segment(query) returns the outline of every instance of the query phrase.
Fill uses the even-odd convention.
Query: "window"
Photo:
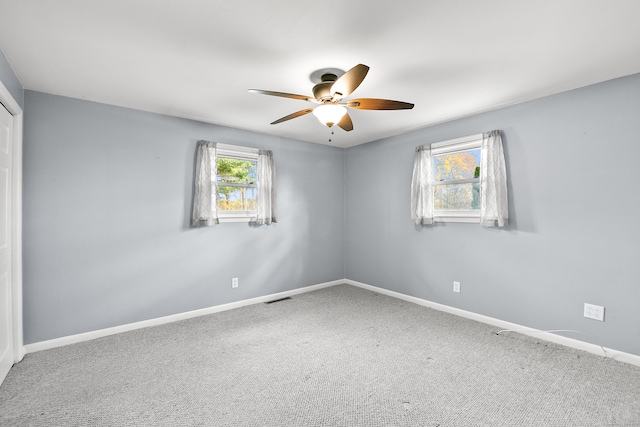
[[[218,144],[216,155],[216,172],[215,177],[216,201],[216,206],[219,219],[224,222],[230,222],[237,221],[246,222],[256,217],[257,201],[258,194],[257,185],[258,150],[254,149],[223,144]]]
[[[262,150],[216,143],[211,141],[200,140],[197,147],[194,189],[192,227],[212,226],[221,222],[253,222],[259,225],[268,225],[276,222],[276,172],[272,150]]]
[[[482,134],[431,144],[433,194],[434,220],[442,222],[479,222],[480,206],[480,174]]]
[[[504,227],[508,225],[508,204],[506,167],[502,142],[501,131],[493,130],[485,133],[442,142],[416,147],[413,174],[411,184],[411,221],[417,225],[429,225],[435,222],[475,222],[484,227]]]

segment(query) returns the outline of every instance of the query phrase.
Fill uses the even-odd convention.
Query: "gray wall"
[[[590,335],[593,339],[568,332],[569,337],[640,355],[640,225],[637,220],[640,209],[640,74],[622,78],[351,148],[346,151],[346,276],[350,279],[500,319],[539,329],[574,329]],[[415,146],[487,131],[502,129],[509,180],[510,226],[505,230],[484,229],[475,224],[450,224],[416,227],[410,221],[410,186]],[[605,323],[583,318],[584,302],[606,306]],[[454,280],[461,281],[462,293],[454,294],[451,288]]]
[[[24,253],[25,343],[30,343],[283,291],[343,277],[539,329],[573,329],[589,334],[593,339],[577,334],[564,335],[640,355],[640,249],[640,226],[636,223],[640,194],[635,185],[640,156],[640,75],[634,75],[344,150],[34,92],[25,91],[24,180]],[[409,191],[415,146],[493,129],[503,130],[509,179],[510,225],[506,230],[489,230],[469,223],[416,227],[409,221]],[[224,224],[208,229],[190,229],[189,222],[196,140],[204,139],[274,150],[278,170],[279,224],[255,228],[242,224]],[[581,317],[584,301],[606,306],[606,321],[602,323]],[[0,60],[0,80],[15,92],[15,77]],[[461,294],[451,292],[453,279],[463,282]],[[231,290],[230,277],[240,277],[240,288]]]
[[[11,94],[18,104],[24,109],[24,92],[23,88],[21,84],[7,60],[1,50],[0,53],[0,81],[7,89]]]
[[[208,124],[34,92],[25,92],[24,174],[24,331],[26,344],[260,296],[344,278],[343,236],[344,232],[344,150],[331,147],[257,134]],[[278,174],[278,224],[256,227],[243,223],[225,223],[210,228],[196,229],[189,227],[196,143],[200,139],[273,150]],[[232,290],[231,277],[239,277],[240,287]]]

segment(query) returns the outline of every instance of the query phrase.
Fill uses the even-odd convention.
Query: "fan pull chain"
[[[332,137],[330,136],[328,140],[328,142],[332,142]],[[331,131],[331,135],[334,135],[334,132],[332,128]]]

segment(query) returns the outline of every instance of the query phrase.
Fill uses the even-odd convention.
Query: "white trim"
[[[218,219],[220,224],[221,223],[249,223],[257,221],[255,216],[244,216],[240,217],[226,216],[220,216],[220,213]]]
[[[459,184],[472,183],[479,183],[479,178],[466,178],[462,179],[455,179],[444,181],[435,181],[432,186],[442,186]]]
[[[483,134],[476,134],[457,138],[428,144],[431,146],[432,154],[433,156],[451,152],[450,146],[455,145],[460,147],[455,147],[455,150],[466,150],[480,147],[482,142]]]
[[[480,220],[479,216],[472,217],[468,216],[434,216],[434,223],[472,223],[479,224]]]
[[[247,223],[256,221],[256,211],[218,211],[218,215],[219,223]]]
[[[118,326],[39,342],[28,344],[24,347],[27,353],[31,353],[92,340],[120,333],[127,332],[139,329],[171,323],[202,316],[217,313],[242,307],[288,297],[329,287],[345,283],[344,279],[327,282],[296,289],[249,299],[210,307],[147,320]]]
[[[444,223],[449,222],[476,223],[480,224],[480,219],[479,210],[473,211],[464,211],[444,210],[434,211],[434,222]]]
[[[218,143],[216,147],[216,155],[223,157],[240,157],[245,158],[248,160],[256,160],[259,153],[259,149],[249,147]]]
[[[637,366],[640,366],[640,355],[631,354],[570,338],[524,326],[468,311],[415,297],[366,284],[348,279],[344,279],[344,283],[396,298],[430,308],[490,325],[503,329],[514,330],[519,333],[572,348],[585,351],[596,355],[603,356],[603,350],[606,351],[606,357],[622,362]]]
[[[608,358],[640,367],[640,355],[635,355],[543,331],[475,313],[385,289],[348,279],[342,279],[309,286],[288,291],[187,312],[89,332],[25,345],[26,354],[82,342],[120,333],[174,322],[229,310],[313,291],[338,285],[345,284],[357,287],[416,304],[504,329],[510,330],[547,341],[602,356],[605,349]]]
[[[11,240],[12,244],[11,265],[11,280],[13,341],[14,363],[20,362],[26,353],[23,344],[23,310],[22,287],[22,162],[23,140],[23,110],[0,80],[0,102],[13,117],[12,176],[12,185]]]

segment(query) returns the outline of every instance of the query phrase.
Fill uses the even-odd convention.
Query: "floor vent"
[[[265,304],[270,304],[286,300],[290,300],[292,298],[290,297],[284,297],[286,298],[282,298],[270,301],[265,302]]]

